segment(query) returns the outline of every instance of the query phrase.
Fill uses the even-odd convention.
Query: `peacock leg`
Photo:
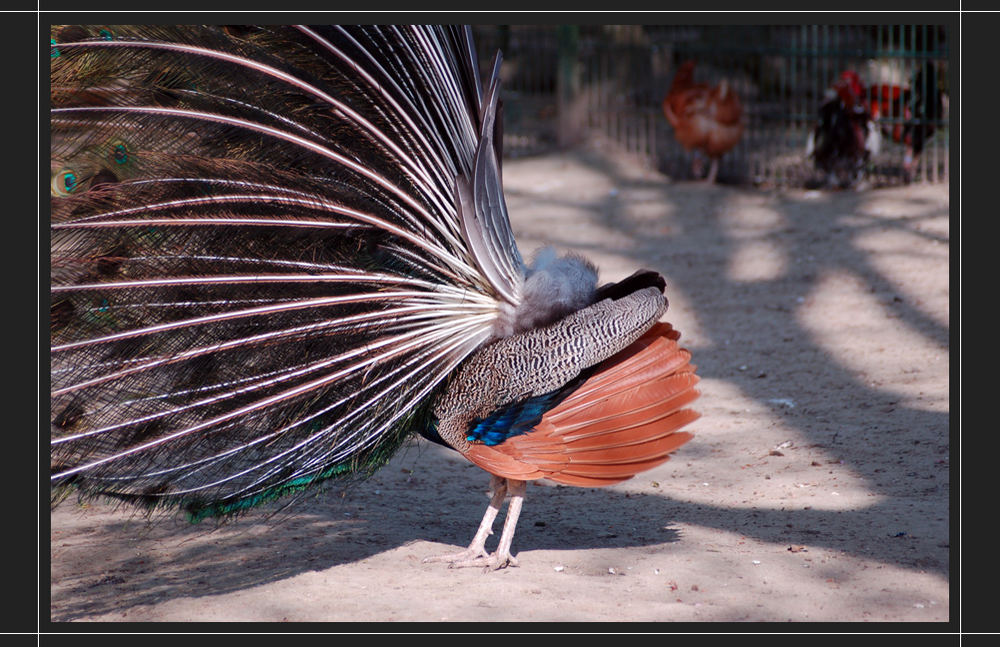
[[[518,562],[510,553],[513,537],[522,506],[526,490],[526,481],[514,480],[508,480],[508,489],[510,493],[510,500],[501,537],[497,549],[491,557],[488,565],[494,570],[510,565],[518,567]]]
[[[490,488],[492,495],[489,505],[484,515],[478,530],[468,548],[458,553],[427,557],[422,562],[450,562],[456,565],[480,558],[488,558],[488,554],[485,550],[485,542],[488,536],[493,534],[492,526],[507,493],[507,480],[491,474]]]
[[[496,570],[509,566],[518,566],[518,561],[509,553],[526,490],[526,481],[507,479],[506,488],[510,496],[510,500],[501,536],[496,551],[490,555],[481,552],[476,556],[459,561],[453,561],[449,567],[484,567],[488,570]]]
[[[704,181],[708,184],[712,184],[715,183],[717,175],[719,164],[719,158],[712,158],[710,164],[710,168],[707,176]]]

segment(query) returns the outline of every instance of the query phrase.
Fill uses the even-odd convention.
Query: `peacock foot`
[[[515,557],[509,554],[503,554],[498,551],[490,555],[483,555],[464,560],[454,561],[449,564],[449,568],[481,567],[486,571],[493,571],[508,567],[518,567],[519,564]]]
[[[489,554],[481,547],[478,548],[471,546],[469,548],[455,553],[425,557],[422,561],[424,563],[446,562],[452,564],[469,562],[474,560],[489,558]]]
[[[508,566],[519,567],[518,560],[507,551],[503,552],[499,550],[491,554],[487,553],[484,549],[471,546],[465,550],[450,554],[425,557],[422,561],[423,563],[444,562],[449,564],[449,568],[481,567],[488,571],[493,570],[499,570]]]
[[[473,567],[483,567],[487,570],[497,570],[510,566],[518,566],[518,562],[510,553],[514,531],[521,509],[525,492],[526,481],[509,480],[494,476],[491,481],[492,495],[490,503],[476,534],[467,548],[457,553],[445,555],[427,557],[422,562],[448,562],[450,568]],[[492,535],[492,525],[505,496],[508,492],[512,495],[503,529],[496,551],[490,554],[485,551],[485,544],[488,536]]]

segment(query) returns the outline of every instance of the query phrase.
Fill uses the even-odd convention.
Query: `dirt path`
[[[518,240],[526,255],[543,243],[576,250],[598,263],[604,280],[620,279],[641,266],[661,271],[668,279],[669,320],[680,329],[703,378],[696,437],[663,466],[617,487],[599,490],[532,484],[514,543],[521,567],[490,573],[421,563],[421,558],[467,544],[486,504],[487,475],[448,451],[416,442],[373,478],[342,498],[323,495],[276,514],[265,509],[218,528],[169,519],[151,525],[111,506],[64,504],[51,517],[51,616],[54,621],[943,621],[949,620],[949,227],[947,186],[909,187],[862,192],[769,192],[678,183],[625,162],[590,152],[505,162],[505,189]]]

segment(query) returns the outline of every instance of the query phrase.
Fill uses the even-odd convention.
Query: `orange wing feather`
[[[617,483],[665,462],[672,452],[689,440],[693,434],[678,431],[700,415],[686,406],[700,395],[694,387],[699,379],[690,360],[690,353],[677,345],[679,333],[666,323],[658,323],[630,347],[604,362],[588,380],[556,407],[547,413],[531,432],[511,438],[497,446],[472,445],[466,455],[473,463],[497,476],[519,480],[549,479],[559,483],[581,486],[599,486]]]

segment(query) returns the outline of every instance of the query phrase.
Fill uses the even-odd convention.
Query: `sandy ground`
[[[51,617],[52,621],[366,621],[834,621],[949,621],[949,243],[948,186],[921,186],[856,192],[772,191],[681,183],[594,151],[505,162],[505,185],[515,231],[526,255],[543,243],[581,252],[599,264],[603,280],[617,280],[644,266],[667,276],[668,320],[681,330],[703,378],[694,438],[665,465],[609,490],[531,484],[514,545],[521,566],[488,573],[421,561],[423,557],[453,550],[469,542],[485,506],[488,476],[450,451],[416,441],[373,478],[342,496],[321,494],[286,510],[263,509],[219,527],[170,518],[151,523],[108,505],[64,503],[51,516]]]

